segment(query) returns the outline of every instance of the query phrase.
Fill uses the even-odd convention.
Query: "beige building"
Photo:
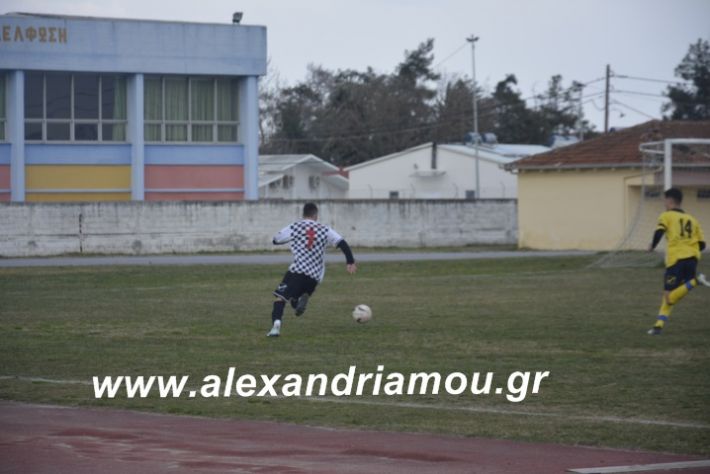
[[[651,121],[640,125],[616,131],[573,145],[530,157],[508,165],[507,169],[518,174],[518,200],[519,244],[520,248],[608,250],[616,249],[623,243],[625,248],[640,250],[646,248],[651,238],[658,214],[663,211],[663,154],[644,155],[638,150],[641,144],[675,138],[710,138],[710,122]],[[683,208],[697,217],[705,230],[706,236],[710,234],[710,145],[686,146],[673,147],[673,185],[682,189],[685,196]]]

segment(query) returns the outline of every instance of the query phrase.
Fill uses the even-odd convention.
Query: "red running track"
[[[18,473],[184,473],[188,472],[281,473],[427,473],[546,474],[563,473],[567,468],[668,462],[697,459],[689,456],[495,440],[419,434],[332,429],[281,423],[166,415],[120,410],[49,406],[0,401],[0,471]]]

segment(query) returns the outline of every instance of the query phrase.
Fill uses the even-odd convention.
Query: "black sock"
[[[281,320],[283,315],[285,304],[286,303],[282,300],[278,300],[273,303],[272,318],[272,322],[275,322],[277,320]]]

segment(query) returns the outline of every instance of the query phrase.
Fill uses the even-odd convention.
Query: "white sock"
[[[279,329],[280,329],[281,325],[281,320],[276,320],[275,322],[274,320],[273,327]]]

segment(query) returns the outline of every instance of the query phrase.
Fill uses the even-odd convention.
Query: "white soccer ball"
[[[370,307],[361,303],[360,305],[356,306],[353,311],[352,316],[355,321],[359,323],[365,323],[371,320],[372,316],[372,311]]]

